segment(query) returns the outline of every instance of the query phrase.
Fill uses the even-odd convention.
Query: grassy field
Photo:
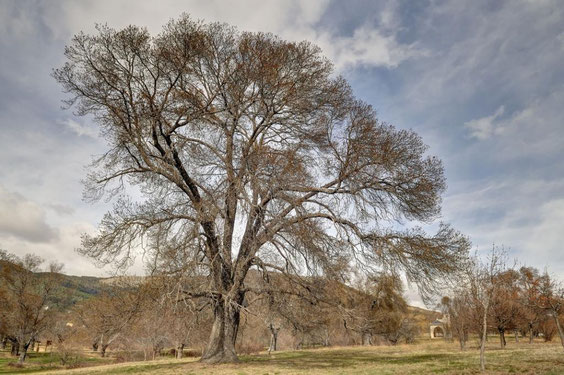
[[[237,364],[211,366],[199,363],[194,359],[185,359],[181,360],[167,359],[143,362],[133,362],[67,370],[43,371],[36,361],[42,360],[46,362],[45,357],[33,357],[25,368],[20,369],[7,366],[3,357],[0,363],[0,374],[15,373],[78,374],[226,374],[242,375],[247,374],[386,374],[478,374],[479,361],[478,352],[475,343],[462,353],[454,343],[424,340],[416,344],[409,345],[366,347],[348,347],[278,352],[269,356],[265,353],[255,355],[241,356],[241,363]],[[497,347],[497,341],[492,337],[487,354],[487,374],[564,374],[564,351],[559,343],[509,343],[507,348],[502,350]]]
[[[9,353],[5,352],[0,352],[0,374],[16,374],[35,373],[42,372],[46,370],[58,370],[62,367],[60,357],[55,353],[30,353],[24,366],[20,368],[13,365],[17,362],[17,358],[9,356]],[[115,360],[108,358],[101,358],[98,356],[83,356],[78,360],[85,366],[92,366],[113,363]]]

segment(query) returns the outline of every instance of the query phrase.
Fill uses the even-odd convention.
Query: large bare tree
[[[437,218],[445,182],[441,160],[426,155],[427,148],[417,134],[378,121],[372,107],[354,97],[348,84],[333,72],[333,65],[309,42],[290,43],[270,34],[241,32],[227,25],[195,22],[185,15],[167,24],[159,35],[151,36],[145,29],[133,26],[117,31],[102,25],[96,35],[77,34],[65,51],[67,62],[53,74],[72,97],[68,102],[81,115],[92,115],[108,145],[107,152],[91,166],[86,192],[91,199],[120,193],[123,187],[136,186],[144,198],[133,201],[121,194],[113,211],[104,216],[98,235],[84,237],[82,252],[102,262],[127,265],[140,247],[155,265],[165,253],[185,262],[179,267],[207,280],[184,292],[186,297],[209,298],[213,305],[215,320],[203,361],[211,362],[236,361],[235,345],[240,313],[246,291],[245,279],[251,268],[293,276],[310,274],[325,275],[352,263],[370,269],[401,270],[425,292],[429,292],[433,282],[455,270],[467,251],[467,239],[443,223],[436,234],[428,237],[420,228],[401,230],[395,223],[410,220],[429,222]]]

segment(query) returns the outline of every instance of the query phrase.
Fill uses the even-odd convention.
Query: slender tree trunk
[[[519,343],[519,331],[517,330],[514,331],[515,338],[515,342],[518,343]]]
[[[530,324],[529,327],[529,344],[532,344],[534,339],[533,335],[533,331],[532,324]]]
[[[183,352],[185,345],[186,344],[182,343],[176,346],[176,357],[177,359],[181,359],[183,356]]]
[[[14,356],[18,356],[19,354],[19,342],[16,340],[11,340],[11,355]]]
[[[4,350],[5,350],[7,345],[8,339],[7,337],[3,336],[2,339],[0,346],[1,349]]]
[[[23,364],[27,356],[27,351],[29,347],[30,343],[31,342],[26,343],[28,344],[20,343],[19,354],[18,364]]]
[[[233,302],[227,305],[224,297],[217,300],[214,307],[214,320],[208,344],[202,356],[201,361],[207,363],[221,363],[238,362],[238,358],[235,349],[235,344],[239,327],[240,315],[240,307],[243,301],[244,293],[240,293]]]
[[[482,326],[482,333],[480,349],[480,368],[483,373],[485,370],[485,349],[487,337],[487,316],[489,304],[489,300],[488,299],[484,305],[484,312]]]
[[[462,328],[459,332],[459,339],[460,349],[463,350],[465,349],[466,339],[466,333],[464,329],[464,326],[462,326]]]
[[[363,332],[362,335],[362,345],[367,346],[371,344],[371,334],[368,332]]]
[[[299,334],[299,338],[296,342],[295,346],[295,350],[300,350],[302,347],[304,339],[304,335],[303,331],[300,331],[295,334],[295,337],[298,337]]]
[[[497,330],[499,331],[500,341],[500,346],[502,349],[506,347],[506,345],[505,330],[500,328]]]
[[[110,344],[101,344],[100,351],[101,357],[103,357],[103,359],[106,355],[106,350],[109,345]]]
[[[278,335],[280,328],[275,327],[271,322],[269,325],[269,330],[271,334],[270,344],[269,347],[268,352],[275,351],[277,350],[277,341]]]
[[[556,312],[552,312],[554,313],[552,314],[554,318],[558,331],[562,346],[564,347],[564,333],[561,325],[559,321],[559,317],[557,313]]]

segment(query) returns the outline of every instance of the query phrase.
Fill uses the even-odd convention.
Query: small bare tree
[[[564,310],[564,287],[547,273],[546,273],[540,277],[538,306],[552,317],[556,326],[563,348],[564,346],[564,331],[560,322],[559,318]]]
[[[101,357],[105,357],[107,348],[122,336],[127,334],[134,321],[139,318],[142,304],[143,298],[136,288],[126,288],[114,286],[114,287],[104,292],[97,296],[84,301],[75,307],[74,311],[77,321],[89,335],[92,347],[95,351],[99,351]]]
[[[51,263],[46,273],[36,274],[41,270],[41,266],[44,260],[36,255],[28,254],[21,258],[0,250],[0,259],[1,263],[0,278],[4,287],[6,308],[3,315],[6,320],[7,325],[13,336],[13,344],[19,345],[18,351],[19,357],[18,361],[21,365],[26,359],[29,347],[37,341],[41,332],[45,330],[56,311],[55,300],[56,294],[59,289],[61,264]]]
[[[519,301],[522,307],[521,312],[521,318],[528,331],[529,337],[529,343],[532,344],[534,337],[534,331],[543,319],[546,313],[539,304],[540,293],[539,286],[541,278],[537,269],[532,267],[521,267],[519,271],[520,277],[519,281],[520,287],[520,292]]]
[[[496,279],[505,269],[505,263],[506,255],[503,248],[499,248],[494,245],[487,257],[487,262],[482,262],[476,255],[472,260],[470,267],[468,267],[465,277],[465,284],[469,294],[472,305],[478,318],[480,339],[480,369],[484,373],[486,364],[485,355],[488,327],[488,317],[493,299],[498,288]]]
[[[472,326],[471,308],[472,310],[471,297],[467,290],[458,290],[454,297],[447,300],[443,300],[447,312],[450,319],[450,326],[453,336],[458,338],[461,351],[464,350],[468,339],[468,335]]]
[[[394,343],[402,338],[400,330],[408,327],[407,320],[404,324],[404,316],[407,309],[407,303],[403,297],[404,289],[401,279],[397,276],[384,274],[371,277],[364,278],[360,284],[358,289],[348,293],[350,297],[348,305],[344,305],[343,315],[346,322],[347,328],[359,333],[363,345],[373,345],[373,336],[378,335]],[[403,329],[405,333],[408,329]]]
[[[492,298],[490,313],[492,323],[498,331],[500,339],[500,344],[501,348],[505,348],[506,344],[506,339],[505,335],[506,331],[516,328],[519,319],[522,312],[522,307],[519,300],[520,295],[519,280],[519,273],[513,269],[508,269],[501,272],[493,278],[496,285],[495,293]]]

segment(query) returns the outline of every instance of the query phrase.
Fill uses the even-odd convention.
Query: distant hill
[[[97,295],[109,287],[103,283],[106,278],[93,277],[91,276],[75,276],[60,274],[59,275],[61,279],[60,284],[61,291],[57,295],[55,301],[60,310],[65,310],[71,307],[75,304],[81,301]],[[44,277],[49,274],[46,272],[39,272],[35,275],[39,278]]]
[[[415,322],[418,328],[420,334],[424,335],[428,334],[429,330],[429,324],[436,319],[442,317],[442,313],[413,306],[408,306],[408,317]]]

